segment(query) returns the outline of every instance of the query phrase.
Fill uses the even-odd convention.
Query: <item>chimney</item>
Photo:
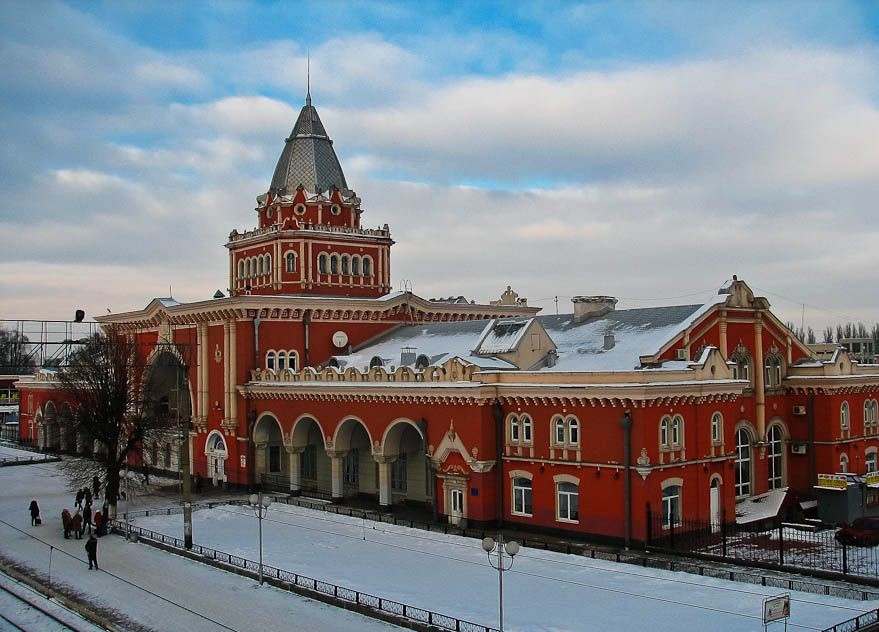
[[[607,333],[604,336],[603,350],[608,350],[612,349],[615,345],[615,337],[613,333]]]
[[[401,349],[401,355],[400,366],[409,366],[415,364],[416,360],[416,348],[407,346]]]
[[[576,296],[571,298],[574,308],[574,323],[580,323],[592,319],[600,317],[614,310],[617,302],[616,298],[609,296]]]

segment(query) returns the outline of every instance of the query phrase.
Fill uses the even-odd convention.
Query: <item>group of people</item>
[[[63,509],[61,515],[64,538],[69,539],[72,532],[76,539],[81,539],[88,527],[89,537],[85,545],[89,563],[89,569],[98,569],[97,554],[97,536],[107,535],[109,524],[109,508],[106,499],[100,511],[92,511],[92,500],[99,498],[101,485],[98,477],[94,475],[91,487],[87,486],[77,491],[75,498],[75,512],[72,516],[68,508]],[[39,503],[34,498],[29,505],[32,526],[42,525]]]

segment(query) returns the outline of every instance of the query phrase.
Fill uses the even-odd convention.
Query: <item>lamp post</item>
[[[271,504],[271,499],[263,496],[262,492],[250,495],[249,504],[253,509],[258,519],[259,525],[259,583],[263,585],[263,549],[262,526],[262,522],[266,515],[268,508]]]
[[[499,632],[503,632],[504,628],[503,601],[503,573],[511,568],[514,560],[513,559],[519,551],[520,547],[518,543],[513,541],[504,542],[502,532],[498,537],[497,541],[490,537],[484,538],[482,542],[482,548],[486,551],[490,565],[498,571],[499,583]],[[497,563],[492,559],[492,553],[497,553]],[[505,559],[505,552],[509,559],[509,564]]]

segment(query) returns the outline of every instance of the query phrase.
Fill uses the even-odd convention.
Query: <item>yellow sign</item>
[[[865,477],[865,481],[868,486],[879,486],[879,472],[868,472]]]
[[[846,475],[834,474],[818,474],[818,487],[824,487],[836,489],[847,489],[848,483]]]

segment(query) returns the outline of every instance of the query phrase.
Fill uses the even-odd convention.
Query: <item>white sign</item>
[[[764,625],[777,620],[786,619],[790,616],[790,595],[784,595],[764,600],[763,609],[763,621]]]

